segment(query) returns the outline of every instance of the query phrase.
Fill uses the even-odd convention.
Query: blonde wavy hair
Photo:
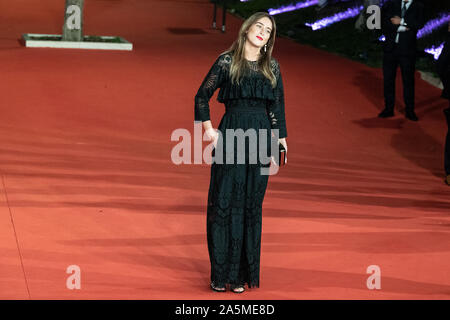
[[[272,71],[271,65],[272,55],[272,51],[274,46],[276,33],[276,24],[274,18],[266,12],[256,12],[244,21],[239,31],[238,37],[227,50],[221,53],[221,55],[228,53],[232,55],[232,62],[230,68],[230,75],[232,83],[236,82],[239,84],[247,68],[247,61],[245,58],[245,43],[247,34],[246,33],[250,28],[254,24],[262,17],[266,17],[270,19],[272,23],[272,27],[271,34],[266,44],[267,46],[267,51],[264,51],[264,45],[260,50],[261,57],[258,62],[259,68],[267,79],[269,79],[273,88],[276,86],[276,77]]]

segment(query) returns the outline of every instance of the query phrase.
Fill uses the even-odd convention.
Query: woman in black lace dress
[[[219,55],[204,79],[195,97],[195,121],[202,121],[203,127],[213,144],[211,172],[207,209],[207,234],[208,248],[211,265],[211,288],[216,291],[226,291],[226,285],[230,285],[232,291],[239,293],[243,292],[245,283],[250,287],[259,287],[262,219],[262,205],[269,177],[268,170],[272,161],[270,156],[278,151],[278,141],[287,149],[286,139],[287,135],[285,118],[283,85],[278,61],[271,57],[276,33],[275,19],[265,12],[256,12],[243,23],[239,32],[239,36],[228,50]],[[226,111],[216,131],[211,124],[209,102],[211,97],[219,87],[218,101],[225,104]],[[244,132],[256,132],[253,136],[244,137],[244,162],[239,162],[239,128]],[[228,136],[226,129],[234,129],[234,136]],[[231,156],[231,162],[226,160],[230,152],[234,152]],[[235,141],[231,146],[226,142]],[[251,159],[256,155],[256,161]]]

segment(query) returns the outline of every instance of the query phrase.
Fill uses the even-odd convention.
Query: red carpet
[[[209,290],[209,261],[206,242],[206,204],[210,165],[174,165],[169,158],[174,143],[169,139],[174,129],[185,128],[193,132],[193,106],[195,93],[217,55],[232,43],[242,21],[228,14],[226,35],[211,28],[212,7],[209,1],[152,1],[148,0],[86,1],[85,34],[118,35],[134,43],[134,52],[118,52],[25,48],[18,41],[22,33],[61,33],[64,1],[43,0],[38,2],[14,1],[3,7],[0,23],[0,116],[0,299],[450,299],[450,188],[443,183],[443,144],[446,126],[442,112],[447,103],[439,97],[440,91],[417,77],[416,96],[418,123],[407,122],[400,112],[392,121],[375,118],[383,104],[381,71],[283,38],[276,39],[274,56],[279,60],[285,83],[289,162],[276,176],[271,176],[264,203],[261,268],[261,287],[237,296],[232,293],[220,294]],[[77,264],[81,269],[81,290],[66,289],[66,267]],[[366,288],[367,268],[370,264],[381,267],[381,290],[370,290]],[[216,101],[215,94],[211,103],[213,125],[217,127],[224,108]],[[403,106],[401,81],[398,77],[398,106]]]

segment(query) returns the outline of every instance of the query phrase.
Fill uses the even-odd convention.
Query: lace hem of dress
[[[260,288],[260,284],[259,280],[244,281],[238,282],[240,281],[237,282],[233,280],[229,280],[221,281],[213,280],[211,279],[215,286],[220,288],[230,286],[230,288],[234,287],[243,286],[247,285],[249,289],[250,288]]]

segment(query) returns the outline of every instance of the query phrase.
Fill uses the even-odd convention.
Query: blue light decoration
[[[269,7],[268,12],[270,15],[274,15],[282,13],[301,9],[312,6],[318,4],[318,0],[306,0],[308,1],[297,2],[296,4],[290,5],[282,6],[278,8],[270,8]]]
[[[347,19],[354,17],[360,14],[361,11],[363,10],[364,6],[360,6],[358,7],[348,8],[347,10],[340,12],[328,17],[326,17],[317,21],[313,23],[305,23],[305,25],[311,27],[313,31],[324,28],[330,25],[341,21]]]
[[[291,5],[282,6],[278,8],[269,8],[268,11],[270,15],[274,15],[286,12],[288,12],[301,9],[315,5],[318,5],[318,0],[309,0],[305,1],[302,1],[295,4]],[[354,0],[341,0],[337,2],[347,2],[352,1]],[[249,0],[239,0],[242,2],[247,2],[251,0]],[[387,1],[385,0],[380,0],[383,1]]]
[[[426,23],[423,28],[418,31],[417,37],[418,39],[430,34],[436,29],[449,22],[450,21],[450,17],[449,13],[442,13],[438,18],[434,19],[431,20]]]
[[[444,46],[444,42],[437,47],[433,46],[430,48],[425,49],[425,53],[426,52],[432,55],[433,55],[434,59],[437,61],[442,51]]]

